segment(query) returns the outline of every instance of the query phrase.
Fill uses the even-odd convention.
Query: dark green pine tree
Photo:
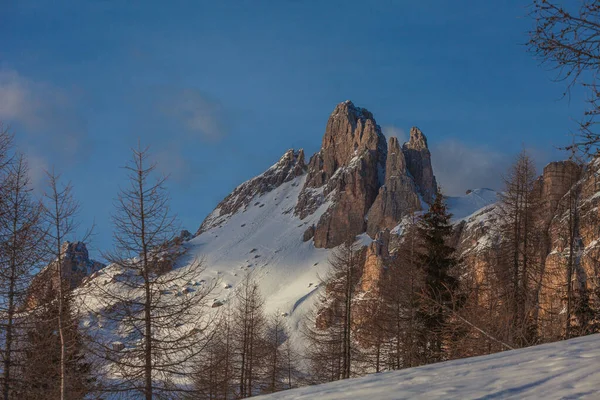
[[[427,363],[440,361],[444,360],[444,343],[445,329],[453,309],[457,306],[458,281],[452,274],[459,263],[455,256],[455,248],[448,244],[449,240],[453,233],[453,228],[451,224],[451,215],[448,211],[442,194],[438,191],[435,199],[428,210],[419,221],[417,225],[417,234],[420,245],[420,249],[417,261],[425,276],[425,284],[422,291],[424,300],[418,314],[424,328],[423,341],[425,359]]]

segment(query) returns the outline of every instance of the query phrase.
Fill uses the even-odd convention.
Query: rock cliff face
[[[550,162],[544,169],[541,178],[541,188],[542,198],[545,202],[548,214],[552,214],[556,209],[563,196],[578,182],[581,174],[581,167],[577,164],[571,161]]]
[[[85,243],[81,242],[65,242],[62,247],[61,262],[60,268],[62,272],[63,279],[69,283],[70,290],[78,287],[83,281],[86,278],[105,267],[105,265],[96,261],[91,260]],[[33,306],[48,299],[51,294],[59,288],[59,270],[57,267],[58,259],[50,264],[36,275],[31,284],[27,302],[28,306]]]
[[[391,229],[395,227],[401,219],[404,216],[420,209],[421,204],[414,181],[407,173],[406,163],[405,158],[398,141],[394,136],[389,139],[385,178],[385,184],[379,189],[379,193],[368,214],[367,233],[374,238],[376,234],[383,229]]]
[[[329,201],[331,205],[314,228],[314,246],[329,248],[337,246],[347,239],[352,238],[366,229],[365,216],[376,198],[379,188],[383,184],[387,150],[385,139],[372,114],[365,109],[356,106],[349,100],[338,105],[330,116],[326,128],[321,150],[312,157],[309,164],[307,178],[303,189],[299,197],[295,212],[302,219],[311,214],[325,201]]]
[[[403,150],[407,163],[408,170],[413,178],[422,195],[424,200],[428,203],[432,202],[437,191],[437,184],[431,164],[431,157],[426,138],[419,128],[413,127],[410,131],[410,140],[403,145]]]
[[[355,105],[349,100],[337,105],[329,117],[323,138],[321,149],[311,157],[309,163],[305,165],[303,151],[290,150],[274,165],[264,173],[240,185],[216,207],[197,230],[196,236],[221,224],[238,211],[246,209],[255,199],[289,181],[306,173],[303,186],[294,208],[294,214],[302,221],[322,207],[327,207],[315,223],[307,227],[302,236],[304,242],[312,240],[316,248],[332,248],[365,232],[373,238],[381,231],[394,228],[405,215],[421,209],[421,199],[431,201],[437,189],[426,138],[419,129],[412,127],[410,141],[402,146],[396,138],[390,138],[388,145],[371,112]]]
[[[365,231],[373,238],[381,230],[394,228],[403,216],[421,208],[417,187],[422,187],[421,197],[430,200],[437,187],[432,171],[430,157],[425,136],[416,128],[411,129],[411,141],[401,149],[397,139],[391,138],[388,146],[372,114],[364,108],[357,107],[349,100],[338,105],[330,116],[326,128],[321,150],[311,158],[305,185],[299,197],[295,212],[302,219],[311,214],[324,202],[332,203],[316,225],[308,229],[305,238],[313,238],[316,247],[332,248]],[[406,156],[411,158],[407,169]]]
[[[600,288],[598,262],[600,258],[600,231],[598,230],[600,198],[597,194],[600,189],[598,177],[600,162],[596,160],[584,168],[570,161],[551,162],[544,169],[536,184],[543,201],[536,227],[536,233],[540,239],[535,262],[535,273],[531,276],[537,287],[539,307],[535,314],[539,330],[545,338],[553,338],[557,340],[563,336],[566,323],[566,289],[567,269],[569,257],[573,257],[573,289],[581,289],[588,293],[590,302],[600,302]],[[498,237],[494,227],[497,223],[498,216],[493,205],[484,209],[456,226],[458,250],[471,279],[480,287],[490,287],[497,283],[495,265]],[[479,300],[484,304],[487,300],[487,292],[483,289],[479,294]],[[573,234],[573,251],[570,255],[570,239]]]
[[[600,252],[600,232],[598,228],[600,220],[599,208],[600,204],[600,182],[598,178],[600,171],[600,159],[596,159],[582,169],[572,162],[558,162],[549,164],[544,170],[544,187],[543,191],[547,194],[549,203],[554,206],[547,231],[548,246],[544,266],[544,274],[541,281],[540,294],[542,328],[552,332],[559,338],[564,332],[560,329],[566,325],[566,315],[563,311],[566,304],[566,282],[569,259],[572,258],[573,274],[572,278],[575,300],[582,293],[586,293],[587,301],[593,304],[600,304],[600,272],[599,268]],[[571,254],[571,237],[574,249]]]

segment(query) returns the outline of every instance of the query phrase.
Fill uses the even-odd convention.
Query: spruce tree
[[[418,315],[422,322],[425,330],[426,362],[436,362],[443,360],[443,336],[444,328],[455,305],[455,294],[458,288],[458,281],[452,274],[458,262],[455,256],[455,248],[447,244],[453,232],[453,228],[451,224],[451,215],[448,211],[442,194],[438,191],[435,199],[428,210],[419,221],[417,225],[417,233],[421,247],[420,251],[417,257],[417,263],[423,271],[425,282],[422,294],[424,300]]]

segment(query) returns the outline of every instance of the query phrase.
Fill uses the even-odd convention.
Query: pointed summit
[[[412,127],[410,131],[410,137],[409,142],[405,143],[402,150],[406,160],[408,170],[412,176],[424,200],[428,203],[432,202],[438,189],[436,180],[433,171],[431,163],[431,155],[427,143],[427,139],[421,130],[416,127]]]
[[[307,179],[295,209],[295,214],[303,219],[315,212],[326,200],[332,204],[307,237],[314,233],[314,246],[328,248],[337,246],[349,238],[366,231],[365,216],[373,203],[384,180],[387,152],[386,140],[372,113],[365,109],[356,106],[349,100],[338,104],[328,119],[320,151],[313,156],[309,162]]]
[[[338,168],[348,166],[351,160],[366,151],[371,151],[381,166],[385,165],[386,144],[385,139],[371,112],[363,108],[355,106],[350,100],[346,100],[335,107],[328,120],[322,142],[321,150],[316,155],[312,157],[309,166],[309,175],[306,184],[311,187],[321,187],[334,175]]]
[[[424,149],[428,149],[427,139],[420,129],[417,127],[412,127],[410,131],[410,137],[409,141],[404,145],[408,148],[421,150]]]

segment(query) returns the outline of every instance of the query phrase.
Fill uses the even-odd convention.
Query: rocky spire
[[[366,227],[365,216],[376,198],[379,188],[383,184],[387,150],[386,140],[372,115],[368,110],[356,106],[349,100],[337,105],[328,120],[320,151],[313,156],[309,162],[307,179],[298,201],[295,212],[302,219],[311,214],[326,200],[332,203],[328,210],[323,215],[315,227],[309,228],[313,235],[315,247],[334,247],[351,237],[365,231]]]
[[[323,185],[334,175],[338,168],[348,166],[351,160],[360,155],[366,150],[376,153],[376,159],[381,165],[385,164],[386,143],[384,137],[371,112],[363,108],[357,107],[348,100],[337,105],[328,120],[320,151],[311,158],[308,170],[307,187],[319,187]]]
[[[431,163],[431,155],[427,144],[427,140],[424,134],[416,127],[412,127],[410,131],[410,140],[403,145],[403,151],[406,161],[408,170],[412,176],[423,198],[426,202],[431,203],[433,200],[437,191],[437,183],[433,171]]]
[[[407,173],[405,157],[401,149],[397,138],[391,137],[388,144],[388,150],[385,177],[385,185],[379,189],[379,193],[368,214],[368,219],[367,232],[371,237],[375,237],[378,232],[386,228],[391,229],[397,225],[402,217],[421,208],[420,202],[415,185]]]

